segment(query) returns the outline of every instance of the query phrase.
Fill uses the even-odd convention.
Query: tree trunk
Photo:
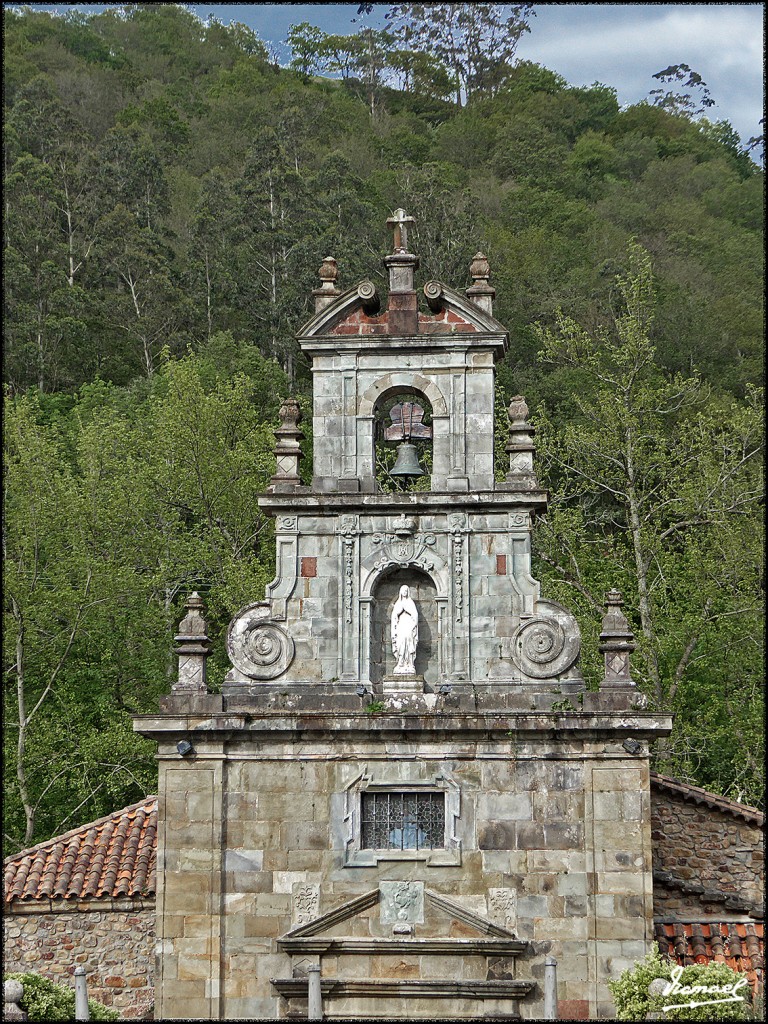
[[[648,665],[657,701],[660,707],[663,702],[663,695],[656,648],[648,580],[648,562],[643,545],[639,504],[635,484],[632,436],[628,431],[625,436],[626,448],[627,494],[630,531],[637,579],[641,628],[648,645]]]
[[[13,618],[18,622],[18,633],[15,656],[15,668],[17,679],[17,694],[19,729],[17,744],[17,757],[16,774],[19,793],[25,816],[25,831],[24,846],[29,847],[32,843],[35,825],[35,810],[30,799],[24,761],[25,759],[28,725],[24,687],[24,629],[21,613],[15,599],[11,597]]]
[[[207,325],[208,342],[212,335],[212,311],[211,288],[211,284],[208,253],[206,249],[205,254],[206,291]]]

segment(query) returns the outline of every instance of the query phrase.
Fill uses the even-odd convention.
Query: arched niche
[[[408,490],[424,491],[430,489],[433,455],[432,407],[426,396],[419,391],[394,387],[387,390],[380,395],[374,408],[374,470],[377,481],[377,488],[388,492]],[[403,442],[408,442],[416,448],[418,463],[424,475],[417,478],[398,478],[390,476],[389,471],[397,461],[399,446]]]
[[[370,386],[363,395],[358,406],[358,451],[362,454],[361,475],[374,477],[376,473],[375,446],[376,442],[375,415],[377,408],[389,398],[400,393],[407,393],[423,397],[431,408],[432,428],[432,460],[431,489],[443,489],[448,475],[450,447],[449,442],[449,422],[448,405],[441,391],[433,381],[417,373],[402,371],[385,374]]]
[[[391,675],[395,664],[391,643],[390,617],[401,587],[407,584],[419,614],[419,636],[416,654],[415,673],[423,676],[426,683],[433,686],[439,682],[440,672],[437,586],[426,572],[414,566],[403,567],[393,566],[379,575],[373,589],[370,636],[370,680],[374,687],[379,687],[385,675]]]

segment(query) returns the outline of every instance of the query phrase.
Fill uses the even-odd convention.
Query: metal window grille
[[[416,850],[445,848],[445,797],[443,792],[418,793],[414,792],[363,792],[361,796],[361,848],[366,849],[385,849]]]

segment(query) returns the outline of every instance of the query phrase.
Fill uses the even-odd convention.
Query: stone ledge
[[[336,997],[340,996],[401,997],[500,999],[515,999],[527,996],[536,986],[536,982],[519,980],[487,981],[462,981],[435,979],[406,979],[394,981],[369,978],[349,980],[330,978],[321,978],[321,989],[324,996]],[[307,979],[269,979],[271,983],[283,997],[306,996],[308,988]]]
[[[463,492],[431,491],[418,492],[368,493],[357,492],[337,493],[329,492],[306,494],[293,493],[289,495],[265,494],[259,496],[258,505],[267,512],[276,513],[283,511],[333,516],[355,510],[383,512],[388,510],[401,511],[405,508],[416,508],[422,515],[430,512],[447,514],[447,510],[463,509],[480,510],[496,507],[513,508],[517,511],[542,509],[546,507],[549,492],[539,488],[526,491],[513,492],[494,490]]]
[[[671,734],[672,715],[646,713],[578,713],[485,714],[479,713],[455,714],[445,712],[405,714],[401,712],[378,712],[374,714],[337,714],[326,712],[304,712],[293,715],[279,711],[253,713],[233,713],[207,716],[162,714],[134,716],[133,730],[145,736],[159,737],[180,733],[193,735],[198,741],[247,733],[292,734],[305,740],[313,734],[363,734],[367,735],[425,733],[435,737],[455,739],[462,735],[498,740],[517,738],[528,734],[543,738],[556,738],[568,733],[585,740],[626,735],[643,739],[653,739]]]
[[[369,351],[379,355],[407,350],[417,351],[421,354],[432,351],[479,349],[496,349],[499,359],[508,348],[508,334],[499,332],[439,332],[431,330],[423,333],[407,335],[379,334],[337,334],[311,335],[301,334],[297,336],[303,351],[310,355],[327,353]]]
[[[355,954],[448,955],[472,955],[517,957],[527,951],[529,943],[522,940],[494,938],[456,939],[425,938],[421,939],[404,937],[400,939],[327,937],[319,936],[277,939],[278,946],[290,953]]]
[[[84,898],[79,899],[47,898],[32,901],[19,899],[7,902],[4,906],[4,914],[9,915],[24,915],[65,913],[104,912],[127,913],[147,911],[155,912],[156,902],[154,897],[143,897],[138,899]]]

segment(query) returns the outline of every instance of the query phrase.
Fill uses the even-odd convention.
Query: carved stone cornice
[[[528,943],[522,940],[506,938],[414,938],[404,937],[400,939],[382,938],[355,938],[319,935],[304,937],[284,937],[277,940],[279,947],[292,954],[308,953],[338,954],[468,955],[518,957],[526,951]]]

